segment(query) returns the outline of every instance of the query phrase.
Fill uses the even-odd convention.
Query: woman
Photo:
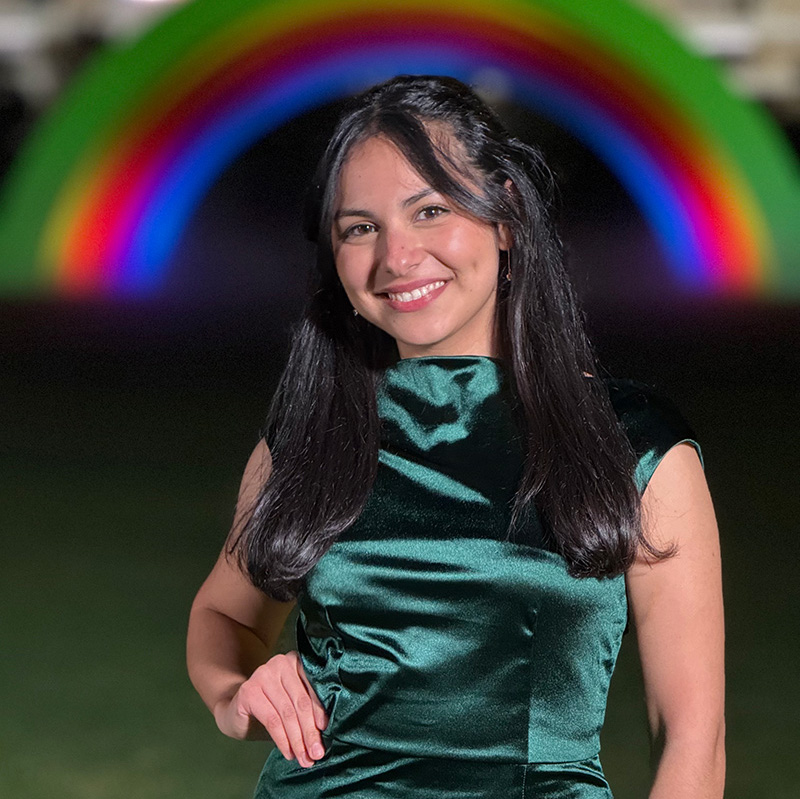
[[[472,91],[450,78],[400,76],[363,94],[342,117],[319,167],[312,197],[309,232],[318,245],[318,280],[270,411],[267,429],[245,469],[232,535],[192,606],[188,640],[189,675],[223,732],[236,738],[270,737],[275,743],[256,790],[256,797],[516,798],[611,797],[597,754],[608,684],[628,617],[637,631],[651,732],[661,751],[649,799],[710,799],[723,796],[723,630],[718,535],[696,442],[673,408],[636,383],[601,379],[565,273],[551,217],[552,177],[536,151],[510,136]],[[279,630],[298,601],[297,651],[270,657]]]

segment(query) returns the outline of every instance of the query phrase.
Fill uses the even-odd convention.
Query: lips
[[[447,288],[449,281],[425,281],[420,286],[427,286],[432,284],[439,283],[438,287],[434,288],[421,296],[407,300],[393,299],[386,293],[381,294],[383,301],[387,303],[393,310],[401,312],[410,312],[418,310],[426,306],[432,302]]]
[[[387,287],[376,293],[385,295],[389,293],[396,294],[412,291],[442,280],[446,280],[443,278],[426,278],[403,284],[397,284]]]

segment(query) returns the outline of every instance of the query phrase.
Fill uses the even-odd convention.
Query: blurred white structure
[[[100,42],[135,36],[177,5],[190,0],[0,0],[0,89],[10,89],[20,93],[32,108],[41,109],[49,103],[85,56]],[[735,86],[748,95],[768,103],[778,115],[787,120],[800,121],[800,0],[632,0],[660,15],[690,46],[724,63]]]
[[[165,13],[186,0],[0,0],[0,87],[18,91],[33,108],[42,108],[50,102],[86,55],[100,42],[135,36]]]
[[[732,81],[743,93],[769,103],[782,117],[800,121],[800,0],[635,0],[641,5],[653,9],[672,26],[673,30],[697,50],[722,61],[726,66]]]

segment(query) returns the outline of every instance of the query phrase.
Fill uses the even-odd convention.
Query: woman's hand
[[[328,724],[327,715],[314,690],[307,679],[297,651],[275,655],[254,671],[250,678],[241,684],[232,698],[221,700],[214,709],[214,715],[221,732],[238,739],[259,737],[258,725],[266,731],[286,760],[297,759],[299,766],[308,767],[325,755],[320,733]]]

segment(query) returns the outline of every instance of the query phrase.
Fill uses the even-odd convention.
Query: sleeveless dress
[[[541,526],[534,515],[509,540],[510,502],[522,473],[522,449],[503,361],[487,356],[425,356],[401,360],[387,369],[377,396],[382,429],[378,476],[361,516],[315,565],[298,600],[297,646],[306,673],[330,717],[322,737],[327,754],[307,770],[271,751],[255,791],[256,799],[327,799],[334,796],[367,799],[605,799],[612,797],[597,754],[609,683],[627,621],[625,578],[571,578],[562,557],[544,547]],[[635,479],[642,492],[661,458],[675,444],[687,441],[699,449],[686,423],[671,405],[638,383],[607,380],[611,400],[639,458]]]

